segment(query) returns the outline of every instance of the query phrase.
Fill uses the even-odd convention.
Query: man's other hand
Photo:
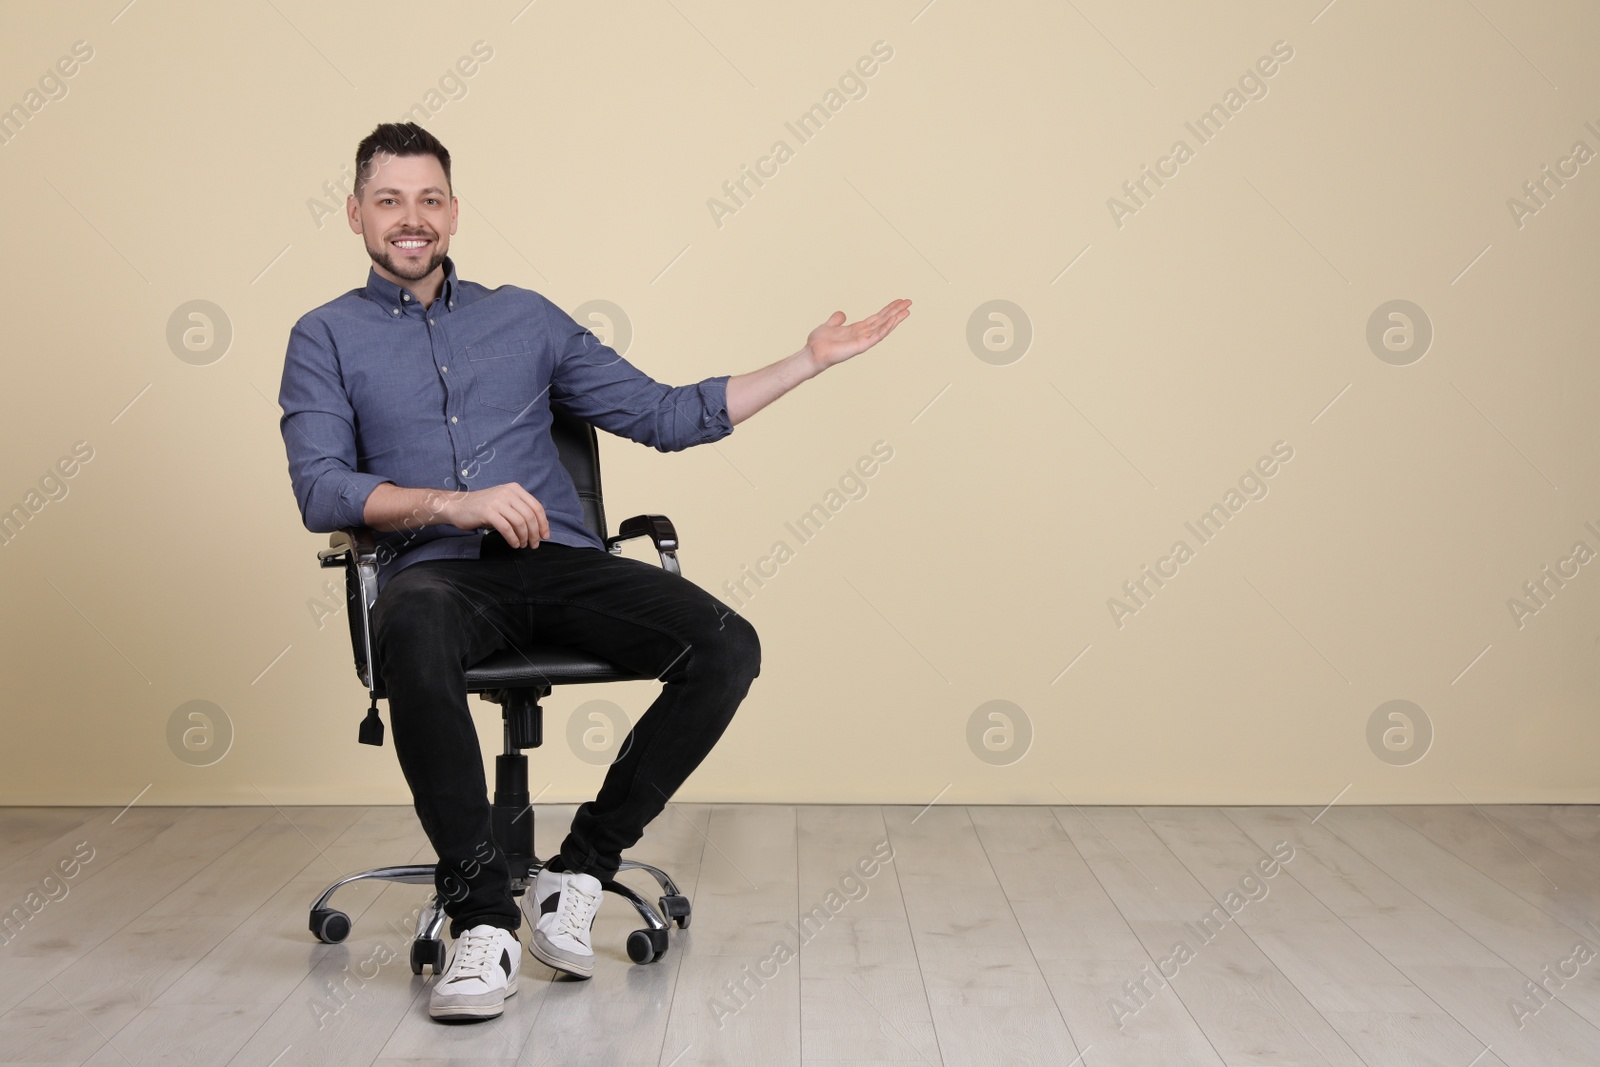
[[[469,531],[492,526],[512,547],[537,546],[539,541],[549,539],[550,533],[548,520],[542,504],[517,483],[506,483],[454,496],[447,505],[444,514],[446,521],[460,529]]]
[[[819,372],[869,349],[881,340],[909,315],[911,303],[910,299],[899,299],[891,302],[878,312],[860,321],[846,325],[844,312],[838,310],[822,324],[809,333],[807,347]]]

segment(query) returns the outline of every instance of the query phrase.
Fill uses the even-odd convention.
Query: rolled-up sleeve
[[[279,422],[287,453],[290,478],[305,527],[311,532],[326,533],[345,527],[364,525],[364,505],[373,488],[391,479],[357,470],[356,418],[342,383],[329,337],[314,321],[300,320],[291,331],[278,400],[284,412]]]
[[[670,387],[649,377],[553,303],[544,301],[553,355],[550,401],[571,414],[601,428],[663,452],[672,452],[722,439],[734,428],[727,410],[726,389],[730,375],[715,376],[690,385]]]

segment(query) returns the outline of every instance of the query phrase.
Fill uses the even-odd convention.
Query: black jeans
[[[465,693],[465,668],[510,643],[551,642],[586,651],[627,670],[651,674],[666,683],[608,769],[596,799],[580,805],[559,851],[564,868],[606,879],[615,874],[624,849],[630,848],[719,739],[759,671],[760,643],[750,623],[691,581],[651,564],[599,550],[546,541],[533,548],[512,549],[496,532],[489,533],[480,560],[428,560],[410,565],[388,581],[373,608],[375,654],[388,695],[392,738],[422,826],[439,859],[435,881],[454,936],[479,923],[519,929],[520,912],[510,891],[508,863],[492,839],[488,790],[480,745]]]

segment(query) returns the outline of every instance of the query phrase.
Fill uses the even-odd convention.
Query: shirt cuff
[[[336,525],[341,528],[366,525],[364,510],[366,501],[377,485],[392,481],[386,477],[370,473],[350,471],[346,475],[339,493],[334,518]]]
[[[704,403],[700,429],[701,433],[700,443],[710,443],[728,436],[734,428],[727,408],[726,391],[731,375],[722,375],[703,380],[699,386]]]

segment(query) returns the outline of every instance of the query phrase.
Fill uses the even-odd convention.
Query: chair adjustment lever
[[[382,747],[384,739],[384,725],[379,713],[376,702],[376,697],[373,696],[371,705],[364,720],[360,725],[359,736],[359,743]]]

